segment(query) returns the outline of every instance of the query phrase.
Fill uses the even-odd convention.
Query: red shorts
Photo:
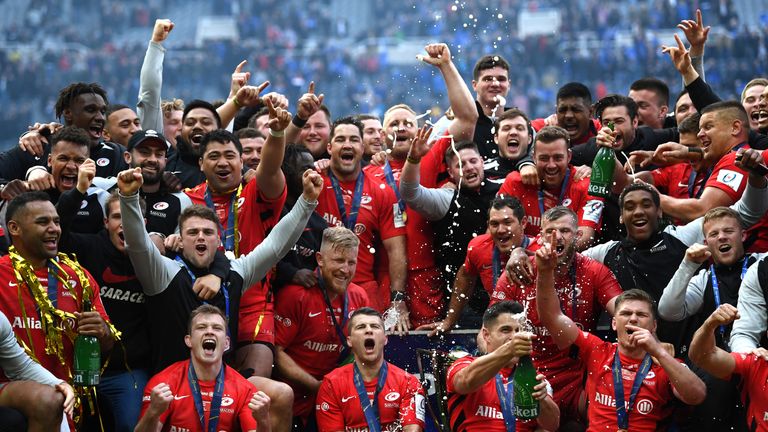
[[[409,270],[406,290],[407,296],[407,303],[410,314],[411,325],[415,328],[421,325],[435,322],[439,320],[443,317],[445,306],[445,296],[443,282],[441,275],[437,268],[433,267],[414,270]]]
[[[241,301],[239,315],[237,342],[240,344],[247,343],[260,342],[274,345],[275,332],[274,319],[274,306],[273,302],[267,302],[265,294],[266,290],[263,283],[259,282],[248,289],[244,292]]]

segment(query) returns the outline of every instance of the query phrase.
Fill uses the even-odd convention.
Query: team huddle
[[[506,104],[511,66],[498,54],[477,59],[469,89],[445,43],[429,44],[417,58],[444,80],[450,109],[433,124],[406,104],[393,105],[380,117],[361,113],[333,118],[314,82],[297,102],[268,89],[269,81],[252,86],[244,61],[234,69],[229,96],[218,103],[161,99],[165,42],[175,26],[170,20],[157,19],[141,70],[137,105],[115,104],[99,84],[78,82],[61,89],[54,109],[58,122],[40,121],[20,136],[18,145],[0,155],[2,237],[0,241],[0,421],[15,430],[202,431],[421,431],[429,427],[454,431],[609,431],[704,430],[768,431],[768,336],[768,156],[768,79],[756,78],[744,86],[741,101],[721,100],[705,80],[704,48],[709,30],[698,16],[679,25],[688,40],[663,47],[682,79],[682,90],[670,110],[670,84],[651,77],[635,80],[626,95],[609,94],[594,102],[588,87],[575,81],[559,87],[552,116],[536,120]],[[477,329],[477,352],[452,360],[444,376],[443,425],[432,411],[423,382],[385,358],[387,341],[416,331],[441,339],[457,329]],[[78,337],[92,338],[101,357],[98,385],[83,385],[75,375]],[[514,374],[532,366],[530,396],[537,409],[515,406],[522,388]],[[606,190],[596,193],[595,180],[612,170]]]

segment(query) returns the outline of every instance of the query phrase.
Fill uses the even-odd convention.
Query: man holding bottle
[[[484,314],[481,335],[487,347],[488,354],[477,358],[467,356],[459,359],[448,369],[447,376],[448,406],[451,430],[463,432],[497,430],[533,431],[538,427],[553,431],[558,428],[560,412],[551,395],[551,388],[542,374],[536,374],[537,384],[531,388],[530,396],[538,401],[538,415],[533,419],[524,420],[517,415],[522,413],[513,400],[518,401],[522,395],[511,392],[516,368],[532,367],[530,361],[533,334],[521,332],[521,317],[525,317],[522,305],[516,302],[505,301],[492,305]],[[519,389],[521,383],[514,383],[515,391]]]

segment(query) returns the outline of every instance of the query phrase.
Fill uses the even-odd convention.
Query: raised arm
[[[515,357],[520,357],[531,354],[532,348],[532,335],[525,333],[516,333],[511,340],[508,341],[492,352],[478,358],[469,365],[457,373],[454,378],[453,386],[457,394],[468,394],[476,391],[491,379]],[[488,332],[484,327],[481,331],[483,336]]]
[[[310,117],[320,110],[324,99],[324,94],[315,95],[315,84],[313,80],[309,85],[308,92],[301,96],[297,103],[296,116],[292,119],[291,123],[286,129],[286,142],[291,143],[297,143],[297,139],[302,129]]]
[[[698,312],[703,303],[704,290],[707,285],[707,272],[703,271],[694,278],[694,273],[711,255],[707,247],[697,243],[687,249],[685,257],[665,288],[659,301],[658,310],[662,319],[670,321],[680,321]]]
[[[163,257],[147,233],[140,207],[138,191],[143,183],[141,167],[122,171],[118,176],[118,185],[120,197],[120,205],[125,241],[125,246],[134,268],[137,278],[141,284],[145,295],[156,295],[164,291],[177,272],[181,271],[181,267],[171,260]]]
[[[232,269],[243,277],[244,281],[243,287],[246,289],[258,281],[293,247],[303,231],[305,226],[317,204],[317,199],[323,187],[322,177],[313,170],[307,170],[303,175],[303,183],[304,191],[290,212],[279,221],[263,242],[247,255],[232,261]]]
[[[237,90],[233,97],[230,98],[216,110],[220,117],[222,128],[226,127],[234,118],[240,108],[244,106],[253,106],[262,103],[261,92],[269,85],[269,81],[266,81],[257,87],[255,86],[244,85]],[[239,72],[235,71],[233,77]]]
[[[285,147],[285,130],[291,121],[291,114],[287,111],[279,107],[275,107],[270,98],[264,98],[269,111],[269,133],[264,144],[261,155],[261,162],[256,169],[256,181],[260,190],[267,199],[274,199],[282,195],[284,189],[286,184],[284,175],[281,169]]]
[[[137,107],[137,113],[143,129],[159,131],[163,131],[163,117],[161,105],[161,94],[163,65],[165,49],[161,44],[168,36],[174,26],[173,22],[167,19],[157,19],[154,26],[152,37],[147,49],[140,73],[140,84]]]
[[[420,185],[420,161],[430,150],[428,138],[432,128],[426,125],[418,131],[417,135],[413,140],[401,174],[399,187],[401,196],[409,208],[416,211],[427,219],[433,221],[442,219],[448,211],[454,194],[453,190],[441,188],[435,189],[426,188]]]
[[[554,275],[557,262],[557,253],[551,246],[556,243],[556,232],[552,234],[536,253],[537,274],[536,283],[536,294],[537,312],[542,323],[549,332],[557,346],[562,350],[572,345],[579,335],[579,329],[571,319],[563,313],[560,307],[560,302],[555,289],[555,280]]]
[[[625,329],[632,330],[631,339],[635,346],[641,348],[655,358],[659,365],[664,369],[668,376],[673,390],[673,394],[681,401],[689,405],[698,405],[704,400],[706,393],[706,387],[702,380],[698,377],[684,364],[676,360],[664,347],[657,339],[655,334],[647,329],[628,324]]]
[[[454,117],[448,129],[456,141],[472,140],[478,115],[474,99],[466,84],[452,60],[450,51],[447,45],[443,43],[426,45],[425,49],[427,56],[421,55],[416,57],[424,62],[437,67],[444,79],[450,104]]]
[[[739,318],[738,309],[727,303],[720,306],[708,317],[700,328],[695,332],[690,346],[689,357],[694,363],[719,379],[728,379],[734,371],[735,365],[735,361],[729,353],[716,346],[716,340],[713,332],[719,327],[730,324]]]

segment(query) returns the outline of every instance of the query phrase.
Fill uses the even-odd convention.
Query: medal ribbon
[[[401,212],[404,212],[406,209],[406,203],[402,198],[400,194],[399,189],[395,180],[392,169],[388,161],[386,161],[383,169],[388,186],[393,190],[397,199],[398,206]]]
[[[348,320],[349,299],[348,290],[344,293],[342,310],[341,325],[336,319],[335,312],[326,289],[324,281],[318,268],[316,272],[318,285],[323,295],[332,322],[339,338],[342,349],[337,363],[341,363],[349,354],[350,349],[347,345],[343,329]]]
[[[512,374],[508,375],[506,387],[503,383],[503,377],[499,372],[495,377],[496,390],[507,432],[515,432],[516,428],[516,417],[514,411],[514,382]]]
[[[202,429],[211,432],[216,432],[220,416],[220,411],[224,386],[225,376],[225,370],[226,366],[222,363],[220,371],[216,379],[214,391],[210,404],[210,410],[207,428],[206,427],[204,413],[204,407],[199,383],[191,360],[190,359],[188,370],[188,379],[195,406]]]
[[[374,393],[372,402],[368,397],[363,378],[356,363],[353,365],[354,375],[353,373],[354,383],[358,396],[368,427],[368,432],[381,432],[381,424],[378,403],[378,397],[386,382],[388,370],[387,369],[387,362],[383,361],[378,374],[378,379],[376,389]]]
[[[237,238],[238,226],[237,201],[238,203],[242,190],[242,184],[238,186],[237,190],[230,195],[229,204],[229,210],[227,214],[227,227],[225,231],[219,219],[217,224],[219,228],[220,239],[225,251],[230,251],[234,252],[235,257],[239,257],[239,239]],[[206,205],[215,212],[216,210],[211,190],[207,183],[204,197]]]
[[[719,308],[721,303],[719,289],[719,284],[715,270],[714,264],[710,264],[710,274],[712,285],[715,305],[715,309]],[[744,258],[740,279],[743,280],[748,268],[748,262],[752,254],[747,254]],[[724,338],[725,329],[725,325],[719,325],[719,332]]]
[[[634,404],[635,399],[643,382],[651,367],[652,361],[650,354],[646,353],[637,370],[630,394],[628,408],[625,404],[621,362],[617,346],[612,367],[612,372],[616,409],[617,421],[619,429],[624,430],[628,430],[629,418],[628,418]]]
[[[568,189],[568,185],[571,172],[569,168],[565,174],[561,187],[561,190],[556,206],[562,204],[565,194]],[[544,191],[539,187],[538,196],[538,201],[540,212],[540,216],[543,216],[545,212],[544,199]]]
[[[354,227],[355,227],[361,203],[364,181],[363,171],[361,169],[356,181],[355,188],[350,211],[348,216],[347,214],[343,196],[343,191],[338,180],[330,169],[328,171],[328,175],[331,181],[343,225],[354,232]]]

